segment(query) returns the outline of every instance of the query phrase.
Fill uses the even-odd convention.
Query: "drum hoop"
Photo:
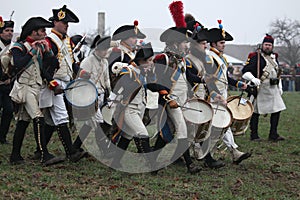
[[[233,121],[233,117],[232,113],[228,107],[226,106],[220,105],[223,107],[229,112],[230,117],[230,121],[228,126],[224,127],[217,127],[213,125],[213,124],[211,125],[217,128],[221,128],[224,129],[228,128],[232,125]],[[212,102],[212,104],[216,104],[218,103]],[[213,120],[212,121],[213,123]]]
[[[87,82],[91,85],[92,85],[95,90],[95,98],[93,102],[87,105],[83,106],[74,105],[70,100],[68,97],[68,95],[66,95],[67,92],[64,93],[64,95],[66,99],[70,105],[76,108],[83,108],[88,107],[92,105],[94,105],[97,100],[98,96],[98,91],[95,85],[92,81],[88,80],[80,79],[76,79],[71,81],[67,84],[66,89],[68,89],[72,84],[74,84],[76,82]],[[69,90],[65,90],[67,91]]]
[[[252,114],[248,115],[250,116],[246,118],[241,119],[243,118],[233,118],[233,114],[232,113],[232,118],[235,120],[241,121],[248,120],[250,118],[251,118],[251,117],[253,113],[254,112],[254,108],[252,104],[248,99],[247,101],[247,105],[249,105],[251,110],[251,112]],[[233,95],[234,96],[229,96],[227,99],[227,103],[229,100],[229,102],[234,100],[238,98],[239,98],[239,96]],[[231,111],[229,107],[227,106],[230,111]]]
[[[187,103],[191,101],[194,101],[195,100],[199,102],[200,100],[200,102],[204,102],[204,104],[205,104],[210,108],[212,112],[212,116],[211,119],[208,120],[200,124],[206,124],[204,123],[212,122],[213,114],[213,109],[211,105],[211,104],[204,100],[199,98],[193,98],[188,100],[183,104],[185,107],[186,103]],[[194,124],[196,124],[192,122],[186,118],[183,118],[188,122]]]

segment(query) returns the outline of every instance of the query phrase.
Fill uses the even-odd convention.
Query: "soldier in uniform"
[[[209,77],[214,74],[212,63],[208,63],[207,61],[211,60],[205,51],[207,49],[208,31],[200,22],[196,21],[194,17],[190,14],[185,14],[185,20],[187,24],[188,29],[193,32],[191,39],[190,49],[189,53],[186,57],[192,64],[194,70],[191,72],[200,77],[205,77],[203,76]],[[207,98],[211,97],[215,101],[220,101],[224,104],[226,101],[221,95],[217,93],[218,91],[214,82],[208,80],[207,83],[190,83],[193,88],[193,97],[199,98],[205,100],[210,100]],[[208,153],[204,158],[205,163],[208,167],[213,168],[219,168],[225,166],[225,165],[222,161],[213,159],[209,151]],[[188,125],[189,132],[193,138],[195,137],[194,133],[193,125]],[[194,151],[199,151],[200,144],[194,143]]]
[[[144,39],[146,36],[139,30],[138,26],[138,22],[139,21],[135,20],[133,25],[124,25],[120,27],[113,33],[112,40],[115,41],[120,41],[118,47],[114,47],[111,51],[110,55],[108,59],[109,67],[110,80],[111,84],[111,88],[114,92],[114,88],[118,81],[120,77],[118,73],[115,73],[120,71],[120,69],[114,69],[112,66],[117,62],[128,63],[132,61],[135,57],[137,46],[137,40],[140,39]],[[112,129],[113,139],[113,143],[116,143],[122,133],[119,128],[118,129],[116,125],[114,120],[113,122]],[[112,92],[111,95],[115,95]]]
[[[17,77],[10,95],[13,101],[20,104],[19,108],[18,117],[13,139],[13,146],[10,161],[13,164],[20,164],[24,162],[24,160],[20,152],[25,133],[31,119],[33,120],[34,134],[37,145],[41,153],[41,160],[44,165],[51,165],[63,161],[59,158],[54,156],[47,151],[44,132],[44,117],[39,107],[39,97],[43,79],[45,79],[49,82],[55,82],[49,74],[47,74],[45,68],[50,66],[45,66],[43,62],[48,59],[51,60],[55,59],[54,55],[45,39],[46,33],[46,27],[52,27],[52,23],[40,17],[32,17],[22,26],[22,30],[19,42],[15,43],[11,49],[14,63],[14,71],[16,71]],[[57,94],[59,88],[48,86]]]
[[[283,91],[282,90],[282,85],[280,75],[280,70],[278,66],[278,54],[273,52],[273,47],[274,41],[273,37],[267,34],[264,38],[262,43],[262,47],[261,51],[255,52],[249,54],[247,62],[242,71],[243,73],[243,78],[252,82],[257,88],[257,93],[253,103],[254,107],[254,112],[251,118],[250,123],[251,136],[250,138],[252,141],[259,140],[258,130],[258,126],[259,118],[260,114],[267,114],[271,113],[269,139],[271,141],[279,141],[285,139],[277,133],[277,128],[279,121],[281,111],[286,109],[286,107],[281,96]]]
[[[78,23],[79,21],[78,17],[70,10],[65,5],[61,8],[52,10],[53,16],[48,19],[53,23],[54,27],[52,28],[51,33],[45,38],[56,57],[55,62],[50,63],[58,68],[56,71],[51,72],[52,77],[54,78],[55,82],[51,82],[49,83],[55,87],[60,87],[61,90],[65,89],[67,84],[73,79],[79,70],[79,67],[76,63],[73,56],[72,45],[71,39],[67,34],[68,27],[70,22],[74,23]],[[72,141],[68,125],[69,119],[67,110],[63,94],[58,94],[56,95],[49,91],[49,88],[44,88],[41,92],[40,108],[46,108],[50,116],[52,123],[47,121],[46,126],[46,133],[47,141],[48,143],[54,130],[56,129],[59,137],[64,147],[66,153],[66,157],[72,162],[76,162],[84,156],[86,152],[82,152],[76,149],[72,145]]]
[[[218,20],[219,28],[213,28],[208,31],[209,40],[210,44],[209,56],[211,57],[211,62],[213,63],[212,70],[214,75],[216,76],[215,83],[218,89],[218,93],[222,95],[224,99],[227,99],[228,85],[231,85],[243,89],[247,89],[247,84],[241,81],[238,81],[228,77],[228,64],[223,54],[225,47],[225,41],[232,41],[233,37],[229,33],[225,31],[222,24],[221,25],[221,20]],[[249,153],[245,153],[238,150],[238,146],[234,140],[233,133],[229,127],[224,136],[223,141],[230,151],[232,155],[233,163],[238,165],[242,161],[250,157],[252,155]]]
[[[111,40],[110,36],[105,37],[101,38],[98,34],[95,38],[91,46],[92,51],[89,56],[84,59],[81,64],[81,68],[83,69],[80,73],[79,78],[89,78],[95,85],[98,91],[98,108],[95,117],[91,119],[96,122],[96,127],[95,131],[98,147],[104,149],[105,143],[106,138],[104,134],[108,131],[109,126],[104,122],[103,117],[101,112],[101,108],[103,105],[104,101],[111,91],[110,84],[108,64],[107,57],[107,52],[110,47]],[[79,149],[81,146],[83,141],[87,136],[92,129],[93,126],[89,122],[84,124],[79,132],[79,134],[73,144],[74,148]]]
[[[189,82],[199,83],[203,82],[202,78],[192,73],[193,67],[191,63],[183,57],[188,53],[188,41],[190,34],[187,29],[183,14],[183,5],[181,1],[175,1],[169,6],[173,19],[177,26],[168,29],[161,34],[160,41],[165,42],[166,45],[164,53],[157,55],[154,60],[155,66],[155,72],[157,76],[157,82],[156,86],[159,93],[159,104],[163,106],[163,110],[161,115],[167,115],[167,122],[160,121],[165,117],[157,117],[160,119],[158,127],[162,127],[159,131],[155,145],[153,150],[158,150],[165,146],[166,143],[173,139],[171,127],[169,124],[173,124],[177,140],[177,145],[174,153],[171,159],[171,163],[175,161],[183,155],[187,169],[192,174],[199,172],[201,169],[192,162],[190,155],[187,128],[187,126],[184,119],[182,111],[180,107],[186,102],[188,94]]]
[[[134,25],[124,25],[120,27],[113,33],[112,40],[115,41],[120,41],[119,47],[114,47],[112,50],[108,59],[109,65],[111,84],[111,88],[113,89],[118,79],[114,73],[112,71],[112,66],[115,62],[119,62],[128,63],[132,60],[134,59],[136,52],[137,39],[143,39],[146,37],[138,28],[138,21],[134,21]]]
[[[2,107],[2,112],[0,126],[0,143],[2,144],[6,144],[8,143],[6,139],[7,134],[9,130],[10,124],[13,117],[13,107],[12,102],[9,96],[9,95],[11,88],[11,81],[9,76],[7,73],[7,69],[3,68],[2,64],[1,63],[0,74],[0,111]],[[8,52],[12,45],[12,40],[14,29],[14,22],[10,20],[8,21],[3,21],[2,17],[0,15],[0,58],[2,58],[2,55],[6,54]]]
[[[82,62],[85,57],[84,52],[81,50],[82,46],[87,44],[87,43],[83,37],[84,36],[79,35],[75,35],[71,37],[71,40],[75,47],[74,48],[74,58],[78,65]]]
[[[117,151],[111,166],[114,167],[120,167],[120,161],[133,137],[139,153],[146,153],[144,154],[146,161],[152,166],[151,170],[155,168],[153,160],[150,156],[152,154],[145,154],[152,151],[150,147],[150,141],[147,129],[142,121],[146,107],[146,90],[148,81],[151,80],[154,74],[149,72],[147,75],[145,69],[151,68],[153,64],[152,60],[154,55],[151,43],[148,43],[140,47],[136,54],[134,59],[129,64],[125,63],[116,62],[113,66],[119,65],[118,68],[122,68],[119,74],[121,77],[115,86],[114,93],[118,96],[123,96],[115,112],[115,117],[117,124],[123,131],[118,142],[117,147],[125,151]]]

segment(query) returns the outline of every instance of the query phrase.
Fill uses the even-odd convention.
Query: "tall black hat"
[[[33,30],[36,30],[40,28],[48,28],[53,27],[53,23],[52,23],[41,17],[33,17],[28,20],[27,21],[22,27],[22,31],[20,36],[20,40],[22,41],[25,40],[28,35],[30,35]]]
[[[52,9],[53,15],[53,16],[49,18],[49,21],[58,21],[69,22],[78,23],[79,21],[78,17],[70,10],[68,9],[66,5],[65,5],[61,8],[57,9]]]
[[[144,34],[139,30],[137,26],[138,26],[138,22],[136,19],[134,22],[134,25],[124,25],[118,28],[113,34],[112,40],[123,40],[127,39],[131,37],[137,37],[138,39],[142,39],[146,38],[145,34]]]
[[[138,50],[134,59],[134,60],[138,61],[136,60],[146,60],[154,55],[153,49],[151,44],[150,42],[148,43],[139,47],[141,48]]]
[[[219,27],[220,28],[213,28],[208,31],[208,35],[209,37],[208,41],[211,42],[217,42],[223,40],[228,41],[232,41],[233,39],[233,38],[229,33],[225,31],[222,24],[220,23],[223,21],[219,20],[218,19]]]
[[[187,25],[187,29],[191,32],[192,32],[191,39],[197,42],[206,41],[208,40],[208,29],[203,26],[199,21],[196,21],[194,17],[190,14],[186,14],[185,17],[185,21]]]
[[[160,37],[160,41],[165,42],[181,42],[187,40],[191,34],[190,30],[189,32],[184,18],[183,11],[183,3],[180,1],[174,1],[169,5],[169,9],[172,15],[173,21],[175,22],[176,26],[168,29],[163,32]]]
[[[105,36],[101,38],[100,35],[97,35],[94,39],[90,47],[92,49],[96,48],[100,50],[106,50],[110,48],[111,38],[110,36]]]
[[[266,42],[274,44],[272,43],[274,43],[274,39],[271,35],[267,34],[266,35],[264,38],[262,43]]]
[[[9,28],[7,27],[13,28],[14,26],[14,21],[8,20],[10,21],[4,21],[2,17],[0,15],[0,33],[2,33],[4,29]]]

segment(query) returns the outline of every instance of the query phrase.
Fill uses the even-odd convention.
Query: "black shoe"
[[[238,158],[237,160],[233,161],[233,165],[234,164],[238,165],[240,163],[244,160],[248,158],[253,154],[247,152],[245,153]]]
[[[34,153],[30,158],[30,159],[35,160],[41,160],[41,152],[39,151],[35,151]]]
[[[281,136],[278,135],[277,137],[269,137],[269,139],[267,140],[274,142],[282,141],[286,139],[285,138]]]
[[[194,164],[195,163],[193,163],[189,165],[188,168],[188,172],[192,174],[194,174],[200,172],[202,169]]]
[[[250,138],[251,141],[261,141],[260,137],[257,135],[251,135]]]
[[[77,162],[78,161],[85,156],[86,152],[84,151],[80,152],[82,151],[76,151],[76,152],[72,154],[67,158],[72,162]]]
[[[11,157],[10,160],[10,164],[13,165],[20,165],[25,163],[24,158],[21,156],[17,156],[19,157],[13,157],[15,158]]]
[[[56,164],[63,162],[64,162],[64,158],[60,157],[55,157],[54,155],[50,154],[47,156],[46,157],[42,162],[43,167],[44,166],[48,166]]]
[[[205,163],[205,166],[210,168],[212,169],[216,169],[221,168],[225,166],[225,163],[220,160],[216,160],[214,159],[210,161],[206,161]]]

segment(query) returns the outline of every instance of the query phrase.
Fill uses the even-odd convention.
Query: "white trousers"
[[[167,105],[166,110],[168,115],[172,121],[175,127],[175,131],[177,139],[186,139],[187,137],[187,128],[186,124],[182,111],[180,107],[176,108],[170,108],[169,105]]]
[[[63,94],[58,94],[60,95],[53,95],[52,98],[53,104],[51,108],[50,106],[50,113],[53,121],[56,126],[65,123],[69,123],[68,114],[64,100],[64,98]],[[56,80],[61,87],[65,89],[67,84],[66,82],[60,80]]]

